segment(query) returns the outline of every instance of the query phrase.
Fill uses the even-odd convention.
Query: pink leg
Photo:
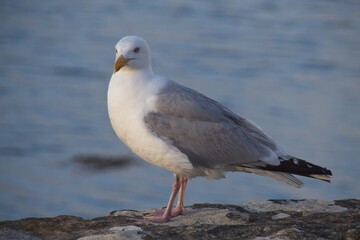
[[[180,177],[180,192],[178,198],[177,204],[175,209],[174,210],[172,214],[172,216],[177,216],[182,214],[185,209],[183,201],[184,196],[187,184],[187,178],[185,177]]]
[[[176,175],[172,186],[172,191],[170,196],[169,201],[165,210],[165,212],[164,213],[162,208],[160,211],[155,211],[154,213],[150,213],[148,216],[144,217],[146,218],[150,221],[142,220],[138,221],[139,223],[148,222],[160,223],[167,222],[169,221],[172,215],[172,207],[177,194],[180,188],[181,184],[180,177]],[[160,214],[162,214],[161,216],[157,216]]]

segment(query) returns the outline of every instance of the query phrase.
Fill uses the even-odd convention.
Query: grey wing
[[[194,166],[212,167],[228,165],[254,165],[259,166],[269,164],[277,165],[277,159],[268,160],[274,156],[278,148],[272,139],[256,126],[248,121],[238,116],[218,103],[195,91],[172,82],[170,82],[159,92],[156,107],[157,111],[148,113],[145,117],[145,121],[149,127],[155,134],[174,145],[181,151],[186,154]]]

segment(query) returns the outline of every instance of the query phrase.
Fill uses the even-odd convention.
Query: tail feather
[[[299,188],[303,185],[303,182],[294,176],[288,173],[278,172],[270,171],[252,167],[238,166],[236,166],[236,170],[239,171],[250,173],[252,173],[264,176],[270,177],[281,182],[288,184],[294,187]]]

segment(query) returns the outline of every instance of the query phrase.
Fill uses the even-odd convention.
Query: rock
[[[283,200],[253,201],[241,206],[233,205],[209,204],[196,204],[186,208],[184,215],[173,218],[170,222],[162,224],[141,224],[136,222],[150,211],[135,211],[131,210],[113,211],[107,216],[95,218],[90,220],[72,216],[60,216],[52,218],[29,218],[12,221],[6,221],[0,222],[0,239],[26,239],[31,240],[58,239],[102,240],[145,239],[149,240],[158,239],[253,239],[259,240],[290,239],[345,239],[349,240],[360,239],[360,199],[347,199],[335,201],[309,200]]]
[[[129,226],[120,226],[111,228],[110,231],[115,232],[111,234],[95,235],[84,237],[79,238],[78,240],[124,240],[129,239],[138,240],[142,240],[142,232],[143,230],[139,227],[131,225]]]
[[[285,213],[279,213],[273,216],[272,217],[273,220],[283,219],[289,217],[290,217],[290,215]]]
[[[269,212],[285,210],[285,211],[304,212],[341,212],[349,210],[344,207],[337,205],[333,201],[317,200],[270,200],[268,201],[252,201],[245,205],[245,209],[249,211],[262,212]]]
[[[288,229],[283,229],[273,234],[271,234],[275,237],[281,237],[291,239],[301,239],[303,234],[302,235],[302,231],[296,228],[286,228]]]

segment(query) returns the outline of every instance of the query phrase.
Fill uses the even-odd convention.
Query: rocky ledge
[[[170,222],[162,224],[140,224],[136,222],[150,211],[121,210],[112,212],[107,216],[100,217],[89,220],[73,216],[59,216],[51,218],[29,218],[13,221],[6,221],[0,222],[0,239],[25,239],[29,240],[54,239],[106,240],[125,239],[253,239],[257,240],[276,239],[360,239],[360,198],[334,201],[310,200],[282,200],[254,201],[243,205],[197,204],[187,207],[184,215],[173,218]]]

